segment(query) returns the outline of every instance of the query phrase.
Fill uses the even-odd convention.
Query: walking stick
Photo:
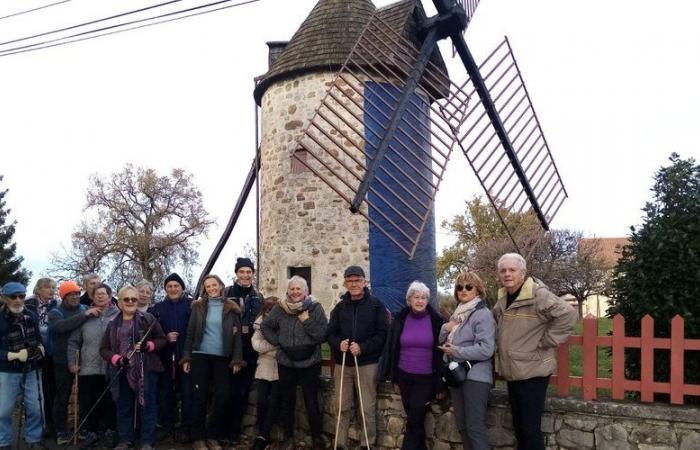
[[[334,450],[338,449],[337,448],[337,443],[341,417],[342,409],[342,395],[343,385],[344,373],[346,358],[346,353],[348,352],[343,352],[342,357],[341,369],[340,376],[340,382],[338,400],[338,411],[336,423],[334,442]]]
[[[79,409],[78,398],[79,394],[78,373],[76,373],[74,383],[74,390],[75,394],[74,399],[74,431],[73,444],[77,445],[78,430],[79,416]],[[79,367],[80,363],[80,351],[76,350],[76,363]]]
[[[367,449],[370,450],[370,446],[368,438],[366,422],[362,397],[362,393],[357,356],[353,355],[354,357],[355,369],[357,380],[357,385],[359,401],[364,434],[366,445],[367,443]]]

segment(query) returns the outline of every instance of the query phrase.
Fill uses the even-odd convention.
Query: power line
[[[72,1],[73,0],[63,0],[56,2],[52,3],[26,10],[10,14],[5,16],[1,16],[0,19],[1,20],[29,13],[47,8],[54,6]]]
[[[205,11],[201,11],[178,17],[162,20],[155,22],[122,29],[118,29],[104,33],[92,36],[79,37],[84,35],[96,33],[116,28],[123,27],[146,21],[167,17],[225,3],[228,3],[234,0],[222,0],[218,1],[156,16],[84,32],[35,44],[0,51],[0,58],[16,54],[44,49],[87,40],[133,30],[170,22],[186,18],[205,14],[257,2],[261,0],[247,0],[233,5],[229,5]],[[60,42],[73,37],[78,37],[77,39]]]
[[[37,34],[4,42],[0,42],[0,46],[32,39],[66,31],[102,22],[113,19],[122,17],[160,7],[175,3],[181,2],[183,0],[171,0],[169,1],[134,10],[129,11],[115,15],[100,19],[94,20],[71,26],[47,32]]]

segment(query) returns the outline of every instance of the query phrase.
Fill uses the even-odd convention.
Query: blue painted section
[[[425,126],[430,127],[428,119],[418,113],[417,106],[411,104],[412,115],[407,112],[405,116],[417,132],[408,127],[403,126],[410,134],[410,139],[400,132],[395,134],[391,146],[385,157],[395,161],[397,168],[383,160],[381,167],[372,183],[368,198],[376,207],[368,210],[371,219],[390,231],[391,236],[409,249],[411,245],[400,229],[413,237],[417,234],[406,221],[415,220],[414,225],[419,226],[420,222],[410,211],[409,205],[421,213],[426,209],[417,206],[417,200],[427,203],[430,199],[414,188],[409,193],[400,186],[410,180],[418,181],[429,192],[429,183],[421,178],[415,169],[422,170],[426,176],[430,172],[415,161],[418,156],[429,164],[431,159],[425,152],[430,151],[429,134]],[[395,314],[406,306],[405,297],[408,286],[414,280],[422,281],[430,288],[432,305],[437,307],[437,287],[435,271],[436,262],[434,209],[432,208],[413,260],[409,260],[407,255],[370,221],[369,230],[369,261],[372,292]],[[377,130],[377,134],[382,134],[378,125],[384,126],[389,122],[395,101],[400,95],[400,90],[390,85],[367,82],[365,86],[365,127],[366,153],[371,159],[382,137],[375,134],[371,130]],[[397,140],[402,140],[409,148],[415,150],[415,156],[399,144]],[[389,209],[388,203],[400,210],[405,217]],[[401,159],[397,152],[398,150],[415,168]],[[407,202],[409,206],[402,204],[401,199]],[[392,226],[387,218],[398,226]],[[418,144],[422,151],[415,149]]]

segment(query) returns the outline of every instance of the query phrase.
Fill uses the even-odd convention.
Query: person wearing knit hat
[[[248,395],[255,375],[258,353],[253,349],[252,338],[254,327],[254,323],[262,307],[262,297],[255,288],[254,283],[255,266],[252,260],[246,257],[240,257],[236,259],[235,268],[236,278],[234,284],[225,289],[225,296],[235,301],[241,309],[241,332],[243,351],[243,358],[247,363],[240,372],[231,377],[232,381],[231,390],[232,394],[233,412],[231,432],[231,440],[238,441],[242,438],[242,421],[247,405]]]
[[[68,338],[73,331],[83,325],[89,317],[98,317],[101,309],[94,307],[88,307],[80,303],[80,286],[72,280],[66,280],[59,285],[59,294],[61,298],[61,303],[49,312],[47,317],[49,334],[48,344],[51,348],[54,361],[54,376],[56,387],[54,399],[53,418],[58,446],[68,443],[70,437],[67,424],[69,400],[75,375],[69,371],[67,355]]]
[[[177,435],[177,440],[183,443],[189,442],[190,429],[192,417],[192,408],[193,396],[190,375],[184,372],[182,367],[178,363],[183,355],[191,311],[192,297],[185,292],[185,281],[176,273],[172,273],[164,279],[165,296],[162,301],[155,303],[150,312],[156,317],[166,336],[166,344],[159,352],[159,357],[166,370],[158,375],[158,385],[160,402],[159,407],[159,423],[163,429],[163,433],[167,436]],[[178,411],[174,385],[179,391],[182,408]],[[174,425],[179,422],[181,428],[177,431]]]

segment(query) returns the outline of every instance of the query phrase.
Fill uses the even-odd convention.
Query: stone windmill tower
[[[420,279],[436,293],[434,219],[430,208],[423,232],[412,259],[396,248],[388,237],[376,231],[374,224],[363,215],[350,213],[339,197],[302,162],[306,157],[306,150],[298,145],[297,139],[312,116],[363,29],[373,14],[380,16],[395,32],[416,42],[417,17],[425,14],[418,0],[405,0],[377,9],[370,0],[320,0],[289,42],[269,42],[269,71],[259,78],[254,93],[255,99],[261,110],[260,226],[259,287],[268,295],[284,295],[287,279],[293,274],[303,275],[310,283],[312,293],[328,310],[343,291],[343,269],[350,264],[364,267],[374,292],[395,312],[403,306],[405,291],[411,281]],[[347,136],[365,132],[366,123],[363,117],[354,116]],[[351,154],[339,156],[339,163],[355,164]],[[437,50],[430,58],[444,69],[444,64]],[[329,136],[343,137],[334,129],[329,129]],[[366,213],[384,215],[380,209]],[[316,167],[322,175],[325,167]],[[415,139],[427,139],[424,135]]]

